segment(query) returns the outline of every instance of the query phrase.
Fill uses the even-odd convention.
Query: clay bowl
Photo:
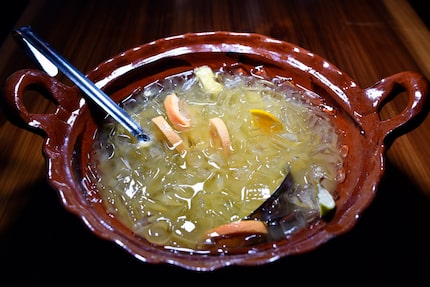
[[[238,252],[223,254],[202,254],[184,251],[172,251],[153,245],[137,237],[115,217],[108,213],[88,172],[93,137],[103,115],[84,101],[77,88],[67,86],[37,70],[28,69],[15,72],[6,80],[3,98],[10,121],[22,127],[41,134],[44,138],[43,153],[47,162],[47,174],[50,184],[57,190],[65,208],[79,217],[98,236],[116,243],[138,259],[148,263],[164,263],[176,265],[191,270],[208,271],[231,265],[247,266],[264,264],[286,256],[309,252],[336,236],[343,234],[352,229],[361,215],[373,200],[384,169],[384,158],[387,136],[422,112],[429,85],[422,75],[407,71],[389,76],[366,88],[361,88],[349,76],[321,57],[295,45],[256,34],[223,32],[193,33],[161,39],[126,51],[102,63],[86,75],[118,103],[127,97],[136,89],[158,80],[207,64],[215,70],[221,67],[239,65],[241,69],[249,70],[263,64],[268,74],[294,78],[295,83],[318,94],[330,105],[337,109],[332,123],[343,132],[342,141],[350,147],[345,162],[346,178],[338,187],[337,209],[330,220],[320,220],[294,234],[290,238],[246,248]],[[31,114],[24,105],[23,96],[28,89],[38,91],[55,102],[58,109],[52,114]],[[407,95],[408,103],[402,112],[388,119],[381,120],[378,112],[388,97],[401,92]]]

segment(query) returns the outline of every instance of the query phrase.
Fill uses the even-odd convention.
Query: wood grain
[[[247,0],[243,1],[223,0],[207,1],[189,0],[71,1],[35,0],[29,2],[15,26],[29,25],[81,71],[88,71],[107,59],[128,49],[160,38],[189,32],[218,31],[255,32],[293,43],[324,57],[354,79],[363,89],[386,77],[405,70],[417,71],[430,79],[430,32],[405,0],[359,0],[341,1],[307,0],[303,1],[287,0]],[[45,279],[49,278],[43,267],[36,264],[38,258],[45,256],[66,264],[64,257],[86,256],[92,252],[100,258],[111,252],[118,262],[130,264],[132,270],[164,270],[159,267],[151,267],[138,265],[121,252],[88,234],[83,224],[63,210],[55,193],[46,182],[46,165],[41,149],[44,138],[10,124],[4,113],[0,111],[0,234],[5,234],[4,240],[12,249],[0,247],[0,254],[12,262],[10,266],[23,268]],[[322,251],[323,255],[331,254],[338,260],[350,260],[343,252],[369,263],[368,267],[353,265],[355,269],[363,268],[377,279],[381,275],[407,279],[426,278],[420,270],[421,266],[413,263],[417,257],[427,260],[429,236],[423,233],[421,226],[428,226],[430,203],[430,120],[426,114],[414,122],[406,131],[387,144],[386,170],[374,206],[369,212],[372,218],[364,221],[354,234],[355,239],[339,240]],[[26,68],[37,68],[9,36],[0,46],[0,81],[2,82],[15,71]],[[401,94],[385,105],[380,116],[386,118],[402,112],[406,96]],[[34,112],[46,113],[53,110],[53,103],[39,97],[28,98],[28,106]],[[401,273],[401,265],[385,244],[388,235],[399,256],[415,265],[413,273]],[[52,239],[30,239],[47,250],[45,255],[33,247],[22,247],[27,243],[22,237],[40,231],[51,235]],[[403,244],[401,238],[396,238],[396,224],[411,232],[412,239],[406,241],[410,247],[409,251],[399,248]],[[290,260],[271,266],[279,271],[299,269]],[[387,214],[396,209],[399,204],[414,205],[401,214],[397,214],[394,222]],[[331,273],[356,275],[351,269],[337,264],[331,266]],[[15,258],[14,252],[35,257],[26,263]],[[69,246],[77,246],[73,253],[62,248],[61,239]],[[63,275],[68,272],[52,264],[47,264]],[[108,266],[93,257],[89,257],[92,263]],[[270,268],[261,267],[259,271],[268,276]],[[319,261],[318,253],[305,258]],[[396,272],[379,268],[384,264]],[[55,254],[52,248],[62,251],[62,256]],[[178,276],[184,273],[168,269]],[[299,259],[301,264],[307,263],[306,259]],[[397,229],[400,235],[408,235]],[[66,83],[68,79],[58,78]],[[351,250],[352,243],[357,250]]]
[[[400,0],[384,0],[383,2],[393,19],[393,25],[404,44],[409,48],[409,52],[414,58],[417,64],[425,76],[430,79],[430,32],[424,23],[417,15],[413,8],[406,1]]]

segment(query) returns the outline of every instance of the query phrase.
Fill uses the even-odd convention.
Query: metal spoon
[[[147,143],[151,141],[151,137],[138,123],[107,95],[76,68],[55,51],[52,47],[33,32],[30,26],[23,26],[13,31],[13,36],[27,51],[46,73],[52,77],[56,76],[59,69],[66,76],[92,100],[100,107],[122,125],[132,135],[141,142]]]
[[[290,172],[289,171],[280,184],[271,195],[271,196],[264,201],[260,206],[249,215],[243,219],[257,219],[263,221],[267,223],[278,220],[280,215],[279,214],[279,207],[285,204],[283,196],[286,192],[288,192],[293,185],[293,180]]]

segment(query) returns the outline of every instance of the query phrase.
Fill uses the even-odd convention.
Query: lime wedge
[[[329,214],[336,208],[336,204],[334,199],[329,191],[318,183],[317,185],[318,189],[318,196],[317,194],[319,204],[320,214],[323,217]]]

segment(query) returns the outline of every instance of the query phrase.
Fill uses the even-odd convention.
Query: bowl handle
[[[4,110],[10,121],[16,125],[36,133],[43,131],[48,135],[58,134],[59,131],[67,131],[71,124],[70,120],[73,112],[79,109],[80,101],[79,90],[75,87],[70,87],[63,84],[56,79],[39,70],[27,69],[17,71],[8,77],[5,83],[3,92]],[[41,95],[55,103],[57,107],[55,113],[39,114],[29,112],[24,102],[24,95],[27,90],[32,90],[40,93]]]
[[[378,114],[382,105],[389,97],[397,94],[402,91],[406,91],[408,98],[408,102],[402,112],[390,118],[380,121],[378,129],[385,137],[394,130],[403,125],[419,114],[424,109],[426,100],[428,95],[429,85],[428,80],[422,75],[415,72],[407,71],[398,73],[383,79],[365,90],[365,94],[369,100],[371,105],[368,109],[369,114],[374,113]]]

